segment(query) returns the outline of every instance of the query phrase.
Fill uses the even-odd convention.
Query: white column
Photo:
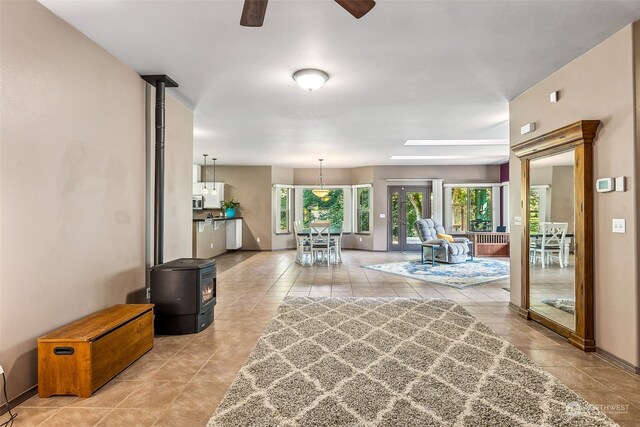
[[[432,187],[433,203],[431,215],[432,218],[442,223],[443,205],[443,179],[432,179]]]
[[[500,201],[501,185],[493,185],[492,188],[492,231],[495,231],[498,224],[500,224],[500,220],[501,206]]]
[[[451,210],[452,202],[452,187],[444,187],[444,192],[443,190],[444,195],[443,212],[444,213],[443,220],[444,218],[443,224],[444,228],[449,232],[453,231],[452,230],[452,208]]]

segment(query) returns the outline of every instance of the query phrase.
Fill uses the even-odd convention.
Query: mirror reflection
[[[530,309],[570,329],[575,331],[575,268],[573,239],[575,222],[574,167],[574,150],[530,161],[529,226],[530,234],[529,257],[530,301]]]

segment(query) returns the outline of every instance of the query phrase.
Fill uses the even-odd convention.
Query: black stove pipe
[[[164,157],[165,135],[165,87],[178,87],[178,84],[166,75],[146,75],[141,77],[156,88],[155,117],[155,149],[154,192],[154,265],[158,265],[163,263],[164,232]]]

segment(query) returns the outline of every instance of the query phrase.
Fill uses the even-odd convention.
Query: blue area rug
[[[456,264],[443,264],[437,263],[434,267],[429,263],[423,264],[419,261],[409,261],[384,264],[370,265],[362,266],[365,268],[428,282],[440,284],[460,289],[483,284],[497,280],[504,279],[509,277],[509,262],[476,258],[474,260]]]

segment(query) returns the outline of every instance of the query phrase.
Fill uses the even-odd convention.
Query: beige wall
[[[192,196],[192,170],[193,142],[193,111],[180,102],[169,93],[171,89],[167,89],[166,94],[165,157],[164,244],[164,262],[183,257],[192,257],[192,221],[193,213],[191,204]],[[152,96],[147,99],[147,103],[152,109],[151,117],[154,118],[155,102],[155,92],[152,91]],[[154,153],[154,131],[146,132],[151,142],[150,147]],[[150,242],[153,242],[153,233],[149,233]],[[148,192],[153,196],[153,188]],[[153,164],[149,170],[153,171]],[[153,129],[154,123],[151,119]]]
[[[272,177],[271,166],[216,166],[216,181],[225,183],[225,200],[233,198],[241,203],[238,213],[244,218],[243,225],[243,245],[242,250],[271,250],[272,246]],[[208,166],[202,169],[204,175],[203,180],[213,181],[213,166]],[[260,242],[256,241],[259,237]]]
[[[145,85],[137,74],[35,1],[2,2],[0,17],[1,78],[0,183],[1,222],[0,227],[0,291],[0,360],[7,374],[9,397],[13,398],[36,384],[36,338],[57,327],[108,306],[132,300],[130,295],[144,288],[145,264],[144,254],[145,164]]]
[[[574,168],[571,166],[554,166],[551,187],[550,214],[549,221],[558,222],[568,223],[568,232],[573,234],[575,221],[574,184]]]
[[[510,140],[512,145],[583,119],[598,119],[603,122],[595,144],[595,177],[627,176],[628,192],[595,193],[595,289],[596,345],[622,359],[637,366],[639,362],[638,321],[637,212],[634,186],[637,180],[636,143],[634,116],[634,80],[632,28],[628,26],[605,41],[540,82],[510,102]],[[520,306],[520,291],[521,227],[513,225],[513,216],[522,216],[520,205],[520,163],[512,154],[510,164],[511,250],[511,302]],[[626,218],[627,234],[612,234],[610,221],[614,218]],[[519,132],[521,125],[535,121],[537,131],[522,137]],[[547,100],[550,92],[560,90],[560,101],[552,104]]]
[[[325,185],[352,185],[352,168],[327,168],[323,166],[323,181]],[[293,170],[294,183],[297,185],[317,185],[319,177],[319,167],[317,168],[297,168]]]
[[[117,303],[144,302],[145,275],[150,250],[145,257],[145,243],[152,246],[152,240],[146,240],[152,225],[152,214],[146,188],[151,186],[152,159],[146,160],[145,143],[149,138],[145,131],[145,82],[132,70],[36,2],[2,2],[0,13],[1,86],[0,167],[0,347],[0,361],[7,372],[10,399],[34,386],[37,380],[36,337],[78,318]],[[191,171],[193,112],[168,94],[166,106],[165,260],[191,255]]]

